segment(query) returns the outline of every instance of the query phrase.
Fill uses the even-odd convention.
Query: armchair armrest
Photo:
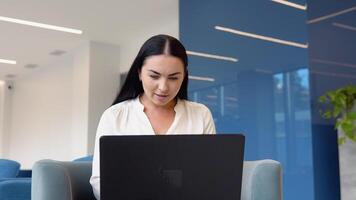
[[[272,160],[259,160],[257,161],[244,161],[243,174],[242,185],[241,200],[282,200],[282,169],[280,163],[276,161]]]
[[[91,175],[91,162],[65,162],[50,160],[42,160],[35,163],[32,170],[32,188],[31,188],[33,200],[69,200],[84,199],[88,200],[92,199],[95,200],[89,180]]]

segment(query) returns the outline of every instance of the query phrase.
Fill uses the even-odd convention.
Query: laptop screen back
[[[159,136],[104,136],[100,138],[100,174],[101,200],[108,200],[113,199],[126,200],[221,200],[240,200],[244,149],[244,135],[234,135],[181,135]]]

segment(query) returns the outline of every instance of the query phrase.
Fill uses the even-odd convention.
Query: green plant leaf
[[[338,143],[339,145],[343,145],[346,141],[346,138],[344,137],[339,137],[338,139]]]
[[[347,113],[347,116],[346,117],[352,121],[355,121],[356,119],[356,112],[351,112]]]
[[[336,106],[335,105],[334,110],[332,114],[333,118],[337,118],[340,114],[342,110],[342,107],[340,106]]]
[[[352,125],[352,124],[346,122],[342,122],[341,127],[343,130],[344,131],[346,132],[344,133],[351,131],[352,131],[353,126]]]
[[[341,93],[340,95],[336,97],[338,102],[339,107],[342,108],[346,108],[347,102],[347,97],[346,95]]]
[[[335,92],[331,91],[329,92],[327,92],[326,95],[330,100],[330,101],[334,102],[336,97],[335,96]]]
[[[346,88],[348,89],[350,93],[355,94],[356,94],[356,86],[353,86],[351,85]]]
[[[335,124],[335,129],[336,129],[340,128],[342,121],[341,120],[337,120]]]
[[[356,142],[356,135],[354,133],[352,138],[349,138],[354,142]]]
[[[330,110],[328,110],[324,112],[322,116],[327,119],[330,119],[332,115]]]
[[[327,101],[327,97],[324,95],[322,96],[320,96],[318,100],[320,104],[321,103],[325,103]]]
[[[351,124],[343,123],[341,126],[343,131],[344,131],[346,137],[350,139],[354,138],[354,134],[353,134],[355,127]]]
[[[344,144],[348,140],[356,142],[356,112],[352,111],[352,109],[355,105],[356,101],[356,85],[349,85],[337,89],[326,92],[326,93],[318,98],[319,103],[326,104],[327,108],[323,111],[320,111],[321,116],[324,118],[329,119],[333,118],[336,119],[335,128],[341,130],[344,134],[338,139],[339,145]]]

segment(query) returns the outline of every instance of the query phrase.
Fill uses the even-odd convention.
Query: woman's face
[[[139,74],[140,79],[142,83],[144,91],[143,98],[154,105],[159,106],[168,106],[172,103],[179,91],[185,76],[183,62],[178,58],[173,56],[167,55],[154,55],[146,58]]]

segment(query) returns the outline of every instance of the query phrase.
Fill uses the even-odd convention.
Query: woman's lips
[[[155,95],[159,101],[164,101],[168,96],[169,95],[156,94]]]

